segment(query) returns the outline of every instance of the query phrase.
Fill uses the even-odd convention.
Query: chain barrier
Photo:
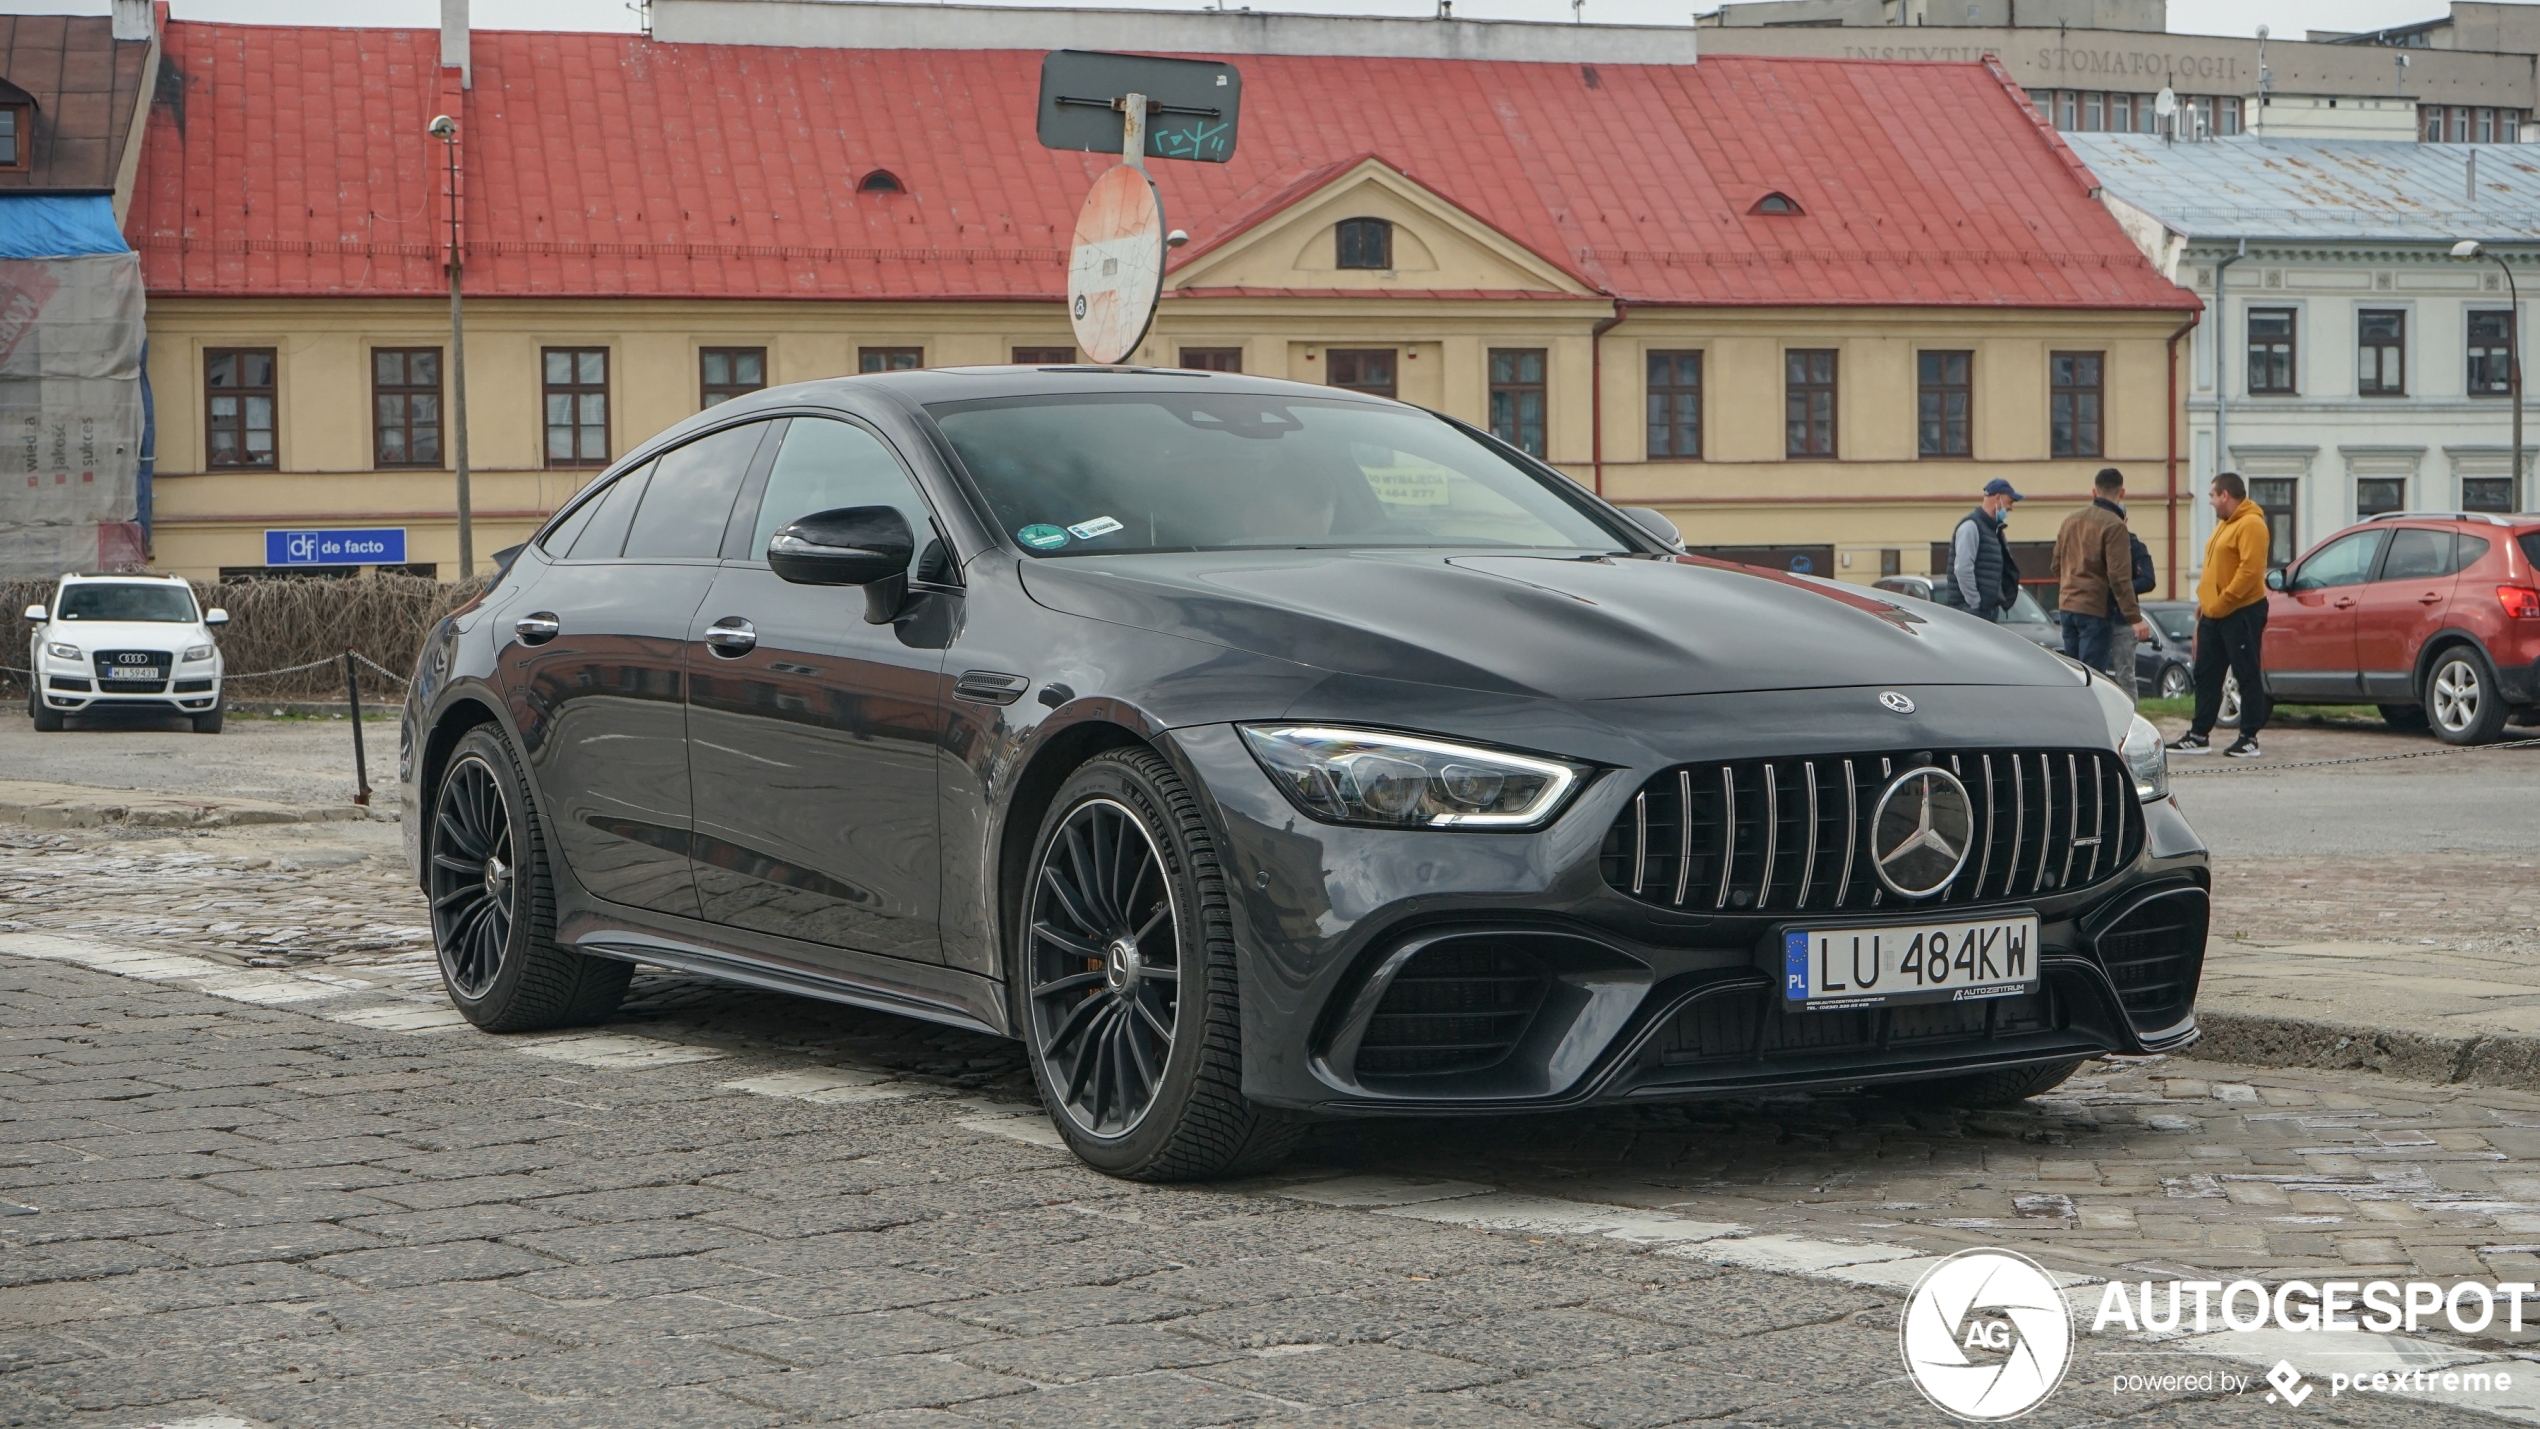
[[[2474,746],[2442,746],[2393,754],[2367,755],[2277,763],[2247,761],[2181,769],[2174,762],[2169,772],[2172,778],[2247,773],[2346,765],[2490,752],[2540,746],[2540,737]],[[2219,750],[2214,757],[2223,758]]]

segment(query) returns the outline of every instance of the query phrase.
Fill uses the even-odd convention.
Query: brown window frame
[[[859,347],[858,352],[859,372],[864,374],[909,370],[922,370],[925,364],[923,347]],[[910,359],[904,363],[898,362],[902,358]]]
[[[1916,352],[1917,380],[1917,443],[1919,460],[1972,460],[1972,350],[1950,349],[1923,349]],[[1958,398],[1956,414],[1949,413],[1949,398]],[[1950,360],[1955,359],[1955,380],[1950,380]]]
[[[0,172],[21,173],[30,171],[34,133],[34,106],[21,102],[0,104],[0,113],[13,116],[10,141],[14,152],[8,159],[0,162]]]
[[[542,399],[542,452],[546,469],[582,469],[606,466],[611,459],[610,407],[611,350],[604,346],[550,346],[541,348],[540,368]],[[571,418],[564,426],[571,435],[572,456],[560,458],[554,454],[553,402],[560,396],[571,402]],[[600,399],[599,451],[595,454],[582,449],[582,433],[593,424],[580,419],[588,414],[583,400],[595,394]],[[595,384],[581,380],[581,357],[596,353],[600,359],[600,378]],[[550,376],[551,360],[560,354],[569,358],[569,381],[558,383]]]
[[[1839,349],[1813,349],[1791,348],[1784,350],[1785,402],[1785,457],[1795,459],[1839,459],[1839,400],[1840,380]],[[1824,376],[1802,375],[1799,363],[1823,359]],[[1823,448],[1812,445],[1821,425]]]
[[[1075,366],[1079,360],[1077,349],[1072,346],[1062,347],[1016,347],[1011,349],[1012,365],[1031,366]]]
[[[1489,429],[1498,438],[1540,460],[1546,456],[1548,437],[1548,348],[1494,348],[1487,351]],[[1532,360],[1532,379],[1527,378],[1527,360]]]
[[[2511,396],[2513,370],[2517,344],[2516,312],[2510,309],[2472,307],[2465,312],[2464,337],[2466,391],[2471,398]],[[2501,340],[2479,341],[2474,329],[2483,320],[2499,320],[2502,326]],[[2484,386],[2481,381],[2483,374],[2488,380]]]
[[[1645,352],[1645,420],[1649,460],[1699,460],[1703,459],[1705,353],[1698,349],[1682,350],[1652,350]],[[1691,381],[1682,380],[1690,363]]]
[[[260,470],[278,469],[279,422],[278,417],[278,349],[270,347],[223,347],[204,350],[205,433],[204,468]],[[262,386],[235,381],[226,386],[215,386],[214,373],[223,358],[235,363],[247,358],[262,358],[268,380]],[[262,460],[242,459],[254,428],[249,422],[251,403],[260,396],[265,402],[267,449]],[[230,459],[220,458],[215,434],[226,431],[237,437]],[[227,421],[215,412],[222,398],[234,399],[238,406]]]
[[[2252,307],[2244,309],[2244,379],[2247,395],[2299,395],[2299,349],[2301,318],[2299,309],[2289,306]],[[2254,324],[2262,317],[2270,319],[2281,317],[2287,326],[2280,339],[2271,334],[2262,342]],[[2265,385],[2260,380],[2262,361],[2265,366]]]
[[[768,349],[764,346],[705,346],[698,349],[700,392],[700,410],[767,387]],[[738,377],[738,362],[745,357],[754,357],[758,362],[759,380],[753,383],[741,382]],[[710,379],[709,362],[716,357],[724,358],[726,380],[718,383]]]
[[[1327,384],[1339,388],[1398,400],[1401,355],[1399,348],[1327,348],[1324,353]],[[1388,380],[1380,385],[1354,381],[1342,382],[1338,369],[1345,363],[1354,364],[1364,359],[1379,355],[1386,359]]]
[[[1337,269],[1364,271],[1392,271],[1394,267],[1394,225],[1390,220],[1362,216],[1340,220],[1335,227],[1335,265]],[[1370,233],[1376,236],[1377,250],[1373,257],[1379,261],[1370,261],[1364,246]],[[1353,236],[1358,240],[1353,254]]]
[[[447,407],[443,382],[445,351],[440,346],[384,347],[372,348],[370,358],[374,439],[374,466],[383,469],[436,469],[444,466]],[[427,355],[432,359],[434,377],[430,383],[412,382],[413,359]],[[402,381],[392,384],[381,381],[380,358],[393,355],[398,358]],[[434,416],[428,424],[415,421],[412,398],[431,397]],[[428,459],[416,457],[415,431],[426,428],[431,432],[432,453]],[[391,459],[387,438],[392,431],[402,434],[405,457]],[[390,420],[385,405],[393,398],[401,415]]]
[[[2408,313],[2406,309],[2369,308],[2357,310],[2358,396],[2403,397],[2407,395],[2406,360]],[[2370,334],[2366,330],[2368,321],[2377,318],[2395,318],[2396,333],[2385,340]],[[2371,353],[2374,375],[2367,382],[2365,357]]]
[[[1240,374],[1243,370],[1244,349],[1239,347],[1215,348],[1183,347],[1179,353],[1179,367],[1186,370],[1200,370]]]
[[[2049,427],[2051,459],[2101,458],[2105,456],[2106,390],[2106,355],[2104,350],[2061,350],[2048,353],[2050,393]],[[2093,381],[2066,380],[2065,363],[2074,363],[2077,376],[2079,364],[2088,362]],[[2085,401],[2090,409],[2085,420],[2080,411]],[[2081,439],[2086,425],[2088,440]]]

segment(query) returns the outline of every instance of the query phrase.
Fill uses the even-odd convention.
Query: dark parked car
[[[2146,601],[2140,605],[2152,634],[2137,644],[2137,685],[2143,697],[2181,698],[2193,694],[2193,647],[2197,609],[2193,601]]]
[[[2054,617],[2027,588],[2021,588],[1998,624],[2049,650],[2062,650],[2062,632]],[[1878,589],[1938,603],[1953,609],[1964,608],[1956,597],[1954,579],[1947,574],[1929,576],[1909,575],[1882,577],[1874,585]]]
[[[638,961],[1024,1038],[1058,1131],[1093,1166],[1146,1179],[1216,1174],[1275,1162],[1308,1113],[1497,1113],[1898,1081],[1923,1100],[1998,1102],[2052,1087],[2092,1054],[2157,1052],[2190,1042],[2207,918],[2206,852],[2169,797],[2159,739],[2107,682],[1963,615],[1857,588],[1693,557],[1552,469],[1477,431],[1407,406],[1326,388],[1201,372],[1008,368],[897,373],[772,389],[722,403],[644,444],[555,517],[484,597],[439,625],[419,659],[401,735],[400,794],[450,997],[479,1028],[512,1032],[606,1019]]]

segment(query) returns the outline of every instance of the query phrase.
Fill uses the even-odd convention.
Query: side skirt
[[[656,925],[580,912],[568,918],[558,940],[586,954],[655,965],[768,990],[868,1008],[1001,1037],[1014,1035],[1004,1024],[1002,988],[992,980],[935,965],[823,947],[816,956],[844,968],[835,972],[816,969],[802,961],[737,946],[702,927],[670,926],[688,921],[665,917]]]

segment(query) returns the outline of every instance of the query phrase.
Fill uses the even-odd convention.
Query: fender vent
[[[2143,900],[2097,936],[2095,946],[2122,1000],[2127,1017],[2140,1034],[2171,1028],[2189,1017],[2199,983],[2209,917],[2209,900],[2202,890],[2190,888]]]
[[[1416,954],[1387,987],[1358,1050],[1354,1066],[1359,1077],[1463,1073],[1486,1069],[1502,1061],[1522,1038],[1544,1000],[1549,983],[1541,963],[1523,950],[1485,940],[1447,942]]]

